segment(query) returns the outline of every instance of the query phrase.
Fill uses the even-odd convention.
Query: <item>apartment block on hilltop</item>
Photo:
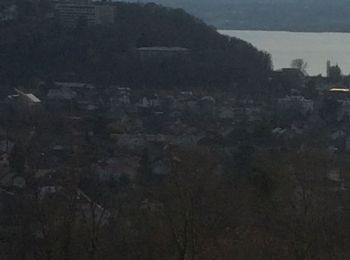
[[[109,2],[94,2],[90,0],[55,0],[51,2],[53,2],[56,13],[58,18],[62,25],[66,27],[75,27],[79,22],[83,22],[89,25],[102,24],[110,24],[114,23],[114,13],[115,9],[113,5]]]
[[[162,61],[176,58],[179,59],[183,59],[188,57],[190,53],[190,50],[186,48],[175,46],[176,47],[158,46],[154,46],[150,47],[142,47],[137,49],[137,52],[141,61]]]

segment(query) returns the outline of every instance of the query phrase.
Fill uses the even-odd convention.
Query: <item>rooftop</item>
[[[350,92],[350,89],[346,88],[333,88],[328,91],[332,92]]]
[[[73,88],[85,88],[92,89],[95,87],[91,84],[86,83],[72,82],[55,82],[55,85],[60,87]]]
[[[25,94],[25,95],[31,102],[36,103],[40,103],[41,102],[39,98],[38,99],[35,95],[28,93],[30,94]]]
[[[142,47],[137,49],[140,51],[164,51],[162,52],[167,51],[172,52],[177,51],[175,52],[182,51],[189,51],[189,49],[181,47]]]

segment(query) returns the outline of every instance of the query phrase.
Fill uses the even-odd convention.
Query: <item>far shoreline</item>
[[[321,34],[325,33],[332,34],[332,33],[337,34],[349,34],[350,32],[350,31],[311,31],[304,31],[292,30],[274,29],[234,29],[230,28],[232,29],[223,28],[225,29],[219,28],[221,29],[217,28],[216,29],[217,32],[224,31],[248,31],[267,32],[277,32],[296,33],[304,33]]]

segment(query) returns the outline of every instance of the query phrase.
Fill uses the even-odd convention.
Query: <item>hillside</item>
[[[262,87],[272,66],[269,55],[259,51],[251,45],[241,40],[226,37],[219,34],[212,28],[180,9],[172,9],[152,4],[141,4],[115,3],[118,11],[115,17],[115,24],[108,26],[86,26],[82,24],[76,28],[69,30],[63,28],[54,20],[47,20],[43,14],[43,7],[32,7],[33,12],[10,24],[3,25],[0,29],[1,36],[0,43],[0,69],[2,81],[12,84],[26,84],[34,78],[41,78],[90,81],[99,84],[122,84],[134,87],[144,86],[149,87],[226,87],[239,86]],[[186,62],[176,61],[163,64],[145,64],[140,62],[135,55],[135,48],[147,46],[179,46],[191,49],[191,60]]]

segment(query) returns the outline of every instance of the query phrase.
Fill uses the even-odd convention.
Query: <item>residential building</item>
[[[108,4],[102,4],[100,5],[95,5],[95,24],[113,24],[114,22],[114,18],[115,8],[112,6]]]
[[[56,4],[55,5],[55,9],[57,12],[58,17],[60,21],[64,26],[69,27],[75,27],[81,20],[81,22],[85,22],[89,25],[91,25],[95,24],[95,7],[88,1],[61,1]]]
[[[305,87],[306,79],[305,75],[304,74],[300,69],[292,68],[284,68],[282,69],[274,72],[274,76],[277,80],[286,90],[297,89],[301,89]]]
[[[186,48],[178,47],[142,47],[137,49],[138,54],[141,61],[150,61],[148,60],[157,61],[161,61],[170,59],[175,58],[185,58],[189,56],[190,50]]]
[[[17,94],[11,95],[8,96],[8,97],[11,101],[15,101],[18,105],[25,106],[35,106],[40,104],[41,102],[41,100],[33,94],[31,93],[24,93],[24,92],[17,89],[15,89],[15,90]]]
[[[64,26],[69,27],[74,27],[80,22],[86,23],[87,25],[104,24],[110,24],[114,23],[114,7],[109,2],[97,3],[93,2],[90,0],[59,0],[54,2],[54,8],[60,21]]]
[[[7,22],[15,20],[17,16],[17,6],[15,5],[12,5],[8,6],[0,11],[0,23],[3,22]]]
[[[332,86],[329,90],[324,93],[327,98],[331,98],[335,100],[341,101],[348,100],[350,99],[350,89],[346,87],[342,86]]]
[[[312,112],[314,108],[314,103],[312,100],[306,99],[302,96],[286,96],[288,97],[278,99],[278,105],[283,109],[289,109],[298,110],[303,113]]]

